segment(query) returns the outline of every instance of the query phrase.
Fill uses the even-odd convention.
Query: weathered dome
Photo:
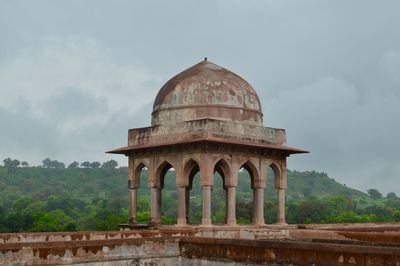
[[[152,117],[152,125],[160,125],[177,123],[205,118],[209,118],[255,125],[262,125],[262,114],[260,102],[256,93],[249,83],[236,74],[217,65],[205,60],[180,73],[169,80],[160,90],[154,102]]]

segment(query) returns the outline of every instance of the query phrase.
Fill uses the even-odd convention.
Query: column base
[[[202,224],[199,226],[205,227],[209,227],[213,226],[211,220],[212,219],[202,219]]]
[[[179,218],[178,217],[176,226],[187,226],[187,223],[186,218]]]
[[[289,225],[284,221],[279,221],[275,224],[278,225]]]
[[[264,226],[267,224],[263,223],[253,223],[254,226]]]
[[[129,218],[129,224],[132,225],[136,225],[137,223],[137,219],[133,217]]]
[[[151,226],[155,226],[156,227],[160,225],[161,225],[161,220],[156,218],[154,219],[155,218],[151,219],[150,224]]]
[[[262,220],[257,220],[253,222],[253,225],[258,226],[264,226],[265,224],[265,223],[264,219],[260,219]]]
[[[236,219],[234,218],[230,219],[228,218],[226,222],[227,225],[232,226],[237,226]]]

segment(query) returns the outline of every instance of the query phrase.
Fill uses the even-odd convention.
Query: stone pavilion
[[[165,175],[172,167],[175,171],[178,200],[178,226],[186,226],[189,220],[190,193],[195,175],[199,172],[202,189],[202,226],[212,226],[211,215],[211,192],[214,182],[214,174],[219,173],[222,178],[226,197],[225,221],[227,225],[236,225],[235,201],[239,170],[244,167],[250,175],[253,194],[253,224],[257,226],[264,225],[264,190],[266,186],[275,186],[277,193],[277,224],[285,224],[285,190],[287,186],[287,157],[293,154],[306,153],[307,151],[287,146],[285,129],[263,127],[263,115],[259,98],[250,84],[238,75],[205,59],[201,62],[174,76],[161,88],[155,99],[150,127],[130,129],[128,133],[128,146],[110,151],[110,153],[123,154],[129,157],[129,175],[128,180],[130,191],[130,225],[137,224],[137,191],[140,186],[146,186],[150,189],[151,207],[151,223],[155,226],[160,225],[161,217],[161,201]],[[140,184],[140,175],[143,168],[148,169],[148,184]],[[273,171],[275,184],[266,184],[267,170],[270,166]]]

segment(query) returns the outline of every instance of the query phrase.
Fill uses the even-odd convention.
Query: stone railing
[[[87,232],[36,233],[22,233],[0,234],[0,265],[56,265],[86,263],[93,265],[182,265],[233,265],[261,264],[286,265],[400,265],[400,224],[386,225],[366,224],[368,225],[289,225],[281,226],[269,225],[257,227],[252,226],[220,227],[205,228],[197,227],[182,229],[177,229],[171,226],[152,230]]]
[[[381,246],[361,244],[350,242],[331,243],[323,242],[312,242],[308,241],[229,239],[198,237],[151,237],[149,238],[96,240],[66,241],[26,243],[14,243],[0,244],[0,265],[55,265],[85,263],[92,265],[166,265],[233,265],[245,265],[249,264],[262,265],[268,264],[275,265],[400,265],[400,246]]]
[[[129,146],[152,144],[158,144],[167,143],[172,141],[175,142],[193,140],[210,136],[223,139],[259,143],[263,144],[286,145],[286,134],[284,129],[280,129],[250,125],[232,122],[210,119],[200,119],[167,126],[158,126],[135,129],[130,130],[129,133],[128,142]]]

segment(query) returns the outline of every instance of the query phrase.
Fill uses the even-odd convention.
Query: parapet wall
[[[371,227],[337,226],[313,227],[305,228],[301,226],[260,227],[212,228],[161,228],[157,230],[148,230],[100,232],[46,233],[8,234],[0,234],[0,265],[64,265],[68,264],[81,265],[194,265],[294,265],[400,265],[400,225],[386,225]]]
[[[228,226],[204,227],[194,227],[180,228],[173,226],[166,226],[158,229],[136,230],[113,231],[73,232],[34,233],[8,233],[0,234],[0,244],[17,243],[57,242],[80,241],[99,240],[135,239],[165,237],[202,237],[217,238],[240,239],[285,239],[289,237],[289,228],[295,229],[295,226],[266,226],[260,227],[248,226],[238,226],[232,227]]]
[[[203,263],[208,261],[220,265],[238,265],[248,263],[259,265],[322,265],[398,265],[400,261],[400,248],[337,244],[294,241],[254,240],[236,239],[198,238],[194,237],[165,238],[155,238],[79,241],[24,243],[2,244],[0,248],[0,265],[56,265],[69,264],[96,265],[143,265],[147,263],[151,265],[188,265],[183,261],[191,261],[191,265],[205,265]]]
[[[281,129],[244,124],[212,119],[198,119],[200,120],[189,121],[176,124],[133,129],[129,130],[128,137],[128,146],[145,145],[150,145],[190,141],[203,138],[210,138],[210,137],[235,141],[241,141],[252,142],[262,144],[286,145],[286,134],[284,129]]]

